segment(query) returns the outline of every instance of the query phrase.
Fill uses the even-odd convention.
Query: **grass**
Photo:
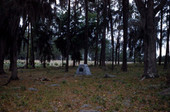
[[[18,72],[20,79],[19,81],[12,81],[9,85],[4,87],[0,87],[0,112],[45,112],[43,111],[52,112],[78,112],[83,109],[82,105],[87,104],[91,105],[89,107],[85,107],[85,109],[90,109],[97,110],[103,112],[110,112],[114,111],[127,112],[166,112],[170,111],[170,97],[166,96],[160,96],[158,93],[165,89],[166,75],[167,71],[163,70],[161,65],[159,69],[160,78],[156,79],[148,79],[140,82],[140,77],[143,72],[143,65],[128,65],[128,72],[121,72],[120,66],[116,66],[114,70],[110,70],[110,65],[104,70],[99,67],[90,66],[91,71],[93,76],[75,77],[76,68],[71,67],[68,73],[64,73],[64,68],[50,68],[42,69],[44,68],[30,69],[20,69]],[[115,78],[103,78],[105,73],[106,73],[118,76]],[[40,81],[39,79],[45,77],[51,80],[49,81]],[[39,91],[31,91],[27,88],[35,88]],[[57,84],[57,86],[50,86],[53,84]]]

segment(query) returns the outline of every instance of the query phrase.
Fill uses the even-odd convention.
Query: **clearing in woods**
[[[115,111],[138,112],[148,112],[159,111],[166,112],[170,111],[170,97],[160,95],[159,93],[166,88],[166,77],[167,71],[163,70],[162,65],[159,69],[160,78],[154,79],[147,79],[140,82],[140,78],[143,72],[143,65],[135,64],[128,65],[128,72],[121,72],[120,66],[116,66],[114,70],[112,71],[108,68],[104,70],[98,67],[89,66],[93,75],[91,76],[87,76],[75,77],[76,67],[72,67],[68,73],[64,73],[64,68],[58,68],[50,67],[45,69],[41,68],[33,69],[19,69],[18,72],[20,80],[18,81],[12,81],[8,86],[0,87],[0,112],[89,112],[86,110],[97,112],[111,112]],[[105,74],[117,75],[115,78],[104,78]],[[4,83],[8,78],[1,78],[1,83]],[[8,77],[10,73],[8,71],[7,75]]]

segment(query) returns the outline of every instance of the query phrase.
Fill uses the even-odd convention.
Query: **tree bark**
[[[88,0],[85,0],[85,24],[86,22],[85,28],[86,26],[85,33],[85,43],[84,56],[84,64],[87,64],[88,56]]]
[[[144,32],[145,30],[144,45],[144,62],[145,66],[144,69],[144,73],[143,77],[148,78],[153,78],[158,77],[156,65],[156,38],[154,34],[155,34],[154,25],[154,11],[153,9],[154,5],[153,0],[149,0],[151,1],[148,1],[148,6],[147,4],[148,8],[146,9],[146,13],[144,20],[146,17],[145,23],[145,27]]]
[[[117,65],[117,59],[118,55],[116,54],[118,54],[117,49],[118,51],[117,46],[116,44],[115,55],[115,65]]]
[[[34,42],[32,28],[32,23],[30,28],[31,30],[31,56],[30,63],[33,69],[35,68],[35,64],[34,60],[35,62],[34,55]]]
[[[18,47],[17,43],[18,37],[12,37],[15,39],[13,39],[12,50],[12,54],[13,52],[12,57],[13,55],[12,60],[13,63],[12,64],[12,70],[10,80],[18,80],[19,78],[18,79],[17,68],[17,45]]]
[[[117,64],[117,62],[119,66],[119,57],[120,45],[120,30],[119,28],[117,39],[116,47],[115,60],[115,64]],[[120,21],[119,23],[119,27],[121,25]]]
[[[117,53],[118,57],[118,65],[120,65],[120,42],[118,46],[118,50],[117,52],[118,54]]]
[[[13,57],[13,52],[11,47],[10,50],[10,64],[9,71],[12,71]]]
[[[134,50],[134,65],[136,62],[136,50]]]
[[[169,43],[170,29],[170,12],[168,12],[169,17],[168,18],[169,25],[167,31],[167,39],[166,43],[167,41],[166,46],[166,53],[164,63],[164,69],[167,69],[168,68],[169,58],[170,54],[169,53]],[[168,23],[167,22],[167,24],[168,24]]]
[[[154,9],[154,1],[152,0],[148,0],[145,5],[142,0],[135,0],[137,7],[141,15],[143,27],[144,33],[144,75],[141,77],[148,78],[153,78],[158,77],[156,65],[156,41],[154,25],[154,21],[156,13],[161,9],[162,9],[165,4],[167,0],[162,0],[158,6]]]
[[[129,0],[123,0],[122,4],[123,6],[123,60],[122,69],[125,73],[127,70],[127,54],[126,49],[127,51],[127,46],[128,32],[128,11],[129,7],[128,9],[129,4]]]
[[[28,31],[27,40],[28,38],[27,43],[27,48],[26,61],[26,67],[28,70],[29,58],[29,43],[30,37],[29,39],[30,35],[29,37],[30,34],[29,33],[30,25],[28,25]]]
[[[76,60],[74,59],[73,59],[73,66],[74,68],[76,64]]]
[[[69,0],[68,5],[68,14],[67,21],[68,19],[67,24],[67,38],[66,36],[67,40],[66,38],[67,43],[66,52],[66,62],[65,71],[68,72],[69,64],[69,51],[70,47],[69,49],[70,45],[70,0]]]
[[[113,29],[113,24],[112,20],[111,7],[111,0],[109,0],[109,17],[110,21],[111,33],[111,37],[112,51],[112,71],[114,68],[114,42]]]
[[[168,68],[169,58],[170,54],[169,56],[169,38],[170,32],[170,28],[168,28],[167,42],[166,46],[167,44],[166,48],[166,52],[164,65],[164,69],[167,69]]]
[[[0,38],[0,74],[4,74],[5,73],[4,68],[4,64],[5,50],[5,42],[4,38]]]
[[[104,30],[102,35],[103,37],[102,36],[102,41],[101,54],[101,66],[103,66],[104,68],[105,64],[105,53],[106,41],[105,43],[106,39],[105,41],[106,37],[105,38],[106,34],[106,31],[107,30],[103,29]]]
[[[64,65],[63,66],[64,61],[64,57],[62,55],[62,68]]]
[[[43,59],[43,68],[46,68],[46,56],[44,54]]]
[[[104,0],[103,3],[104,6],[103,11],[103,19],[104,17],[103,22],[103,26],[102,30],[103,28],[102,37],[101,51],[102,52],[101,55],[101,66],[104,67],[105,65],[105,56],[106,42],[106,15],[107,11],[106,8],[107,10],[107,5],[106,0]]]
[[[96,40],[95,53],[95,66],[98,65],[98,41],[99,27],[99,8],[98,4],[99,6],[99,1],[97,1],[97,20],[96,33]]]
[[[159,48],[160,52],[159,55],[160,53],[159,58],[159,65],[161,65],[162,59],[162,47],[163,33],[162,29],[163,23],[163,10],[161,10],[161,24],[160,28],[161,26],[160,35]]]

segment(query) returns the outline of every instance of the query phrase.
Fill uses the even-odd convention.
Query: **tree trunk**
[[[18,37],[12,37],[14,38],[13,41],[12,47],[12,51],[13,55],[12,53],[13,58],[12,56],[12,63],[13,61],[12,66],[12,71],[10,80],[18,80],[19,79],[17,73],[17,45],[18,47],[17,43]]]
[[[154,5],[153,0],[149,0],[151,1],[148,1],[148,6],[146,13],[145,18],[143,18],[145,25],[145,30],[144,28],[145,33],[144,40],[144,73],[143,77],[148,78],[153,78],[158,77],[156,65],[156,39],[154,29],[154,13],[153,9]]]
[[[103,28],[102,37],[102,41],[101,52],[102,50],[101,59],[101,66],[103,66],[104,68],[105,64],[105,56],[106,42],[106,15],[107,11],[106,8],[107,10],[107,5],[106,0],[104,0],[103,3],[104,6],[103,11],[103,19],[104,17],[103,24]]]
[[[136,62],[136,50],[134,50],[134,65]]]
[[[168,19],[169,25],[167,31],[167,39],[166,43],[167,41],[166,46],[166,53],[164,63],[164,69],[167,69],[168,68],[169,58],[170,54],[169,56],[169,43],[170,29],[170,12],[169,15]],[[168,23],[167,22],[167,24],[168,24]]]
[[[119,66],[119,56],[120,44],[120,30],[119,28],[117,39],[116,48],[116,52],[115,57],[116,55],[115,60],[115,64],[117,64],[117,61]],[[120,25],[121,25],[120,21],[119,24]]]
[[[118,51],[117,46],[116,44],[115,56],[115,66],[117,64],[117,60],[118,56],[117,53],[118,55],[117,49]]]
[[[154,0],[148,0],[144,5],[143,1],[139,0],[135,0],[139,13],[140,12],[142,20],[144,33],[144,73],[143,77],[146,78],[153,78],[158,77],[156,65],[156,38],[154,26],[154,22],[155,16],[159,10],[161,10],[165,4],[166,4],[167,0],[161,0],[159,5],[158,6],[154,8]]]
[[[63,68],[63,63],[64,59],[62,55],[62,66]]]
[[[77,0],[75,0],[74,7],[74,32],[77,32],[77,26],[78,22],[77,17]],[[76,65],[76,59],[73,59],[73,67],[77,66]],[[73,52],[73,54],[74,54],[74,53]]]
[[[101,54],[101,66],[105,66],[105,51],[106,45],[105,40],[106,42],[105,38],[106,40],[106,31],[107,30],[103,29],[104,30],[102,36],[103,34],[102,41]]]
[[[120,44],[119,42],[118,51],[118,55],[117,53],[118,57],[118,65],[120,65]]]
[[[86,22],[85,28],[86,26],[85,31],[85,43],[84,56],[84,64],[87,64],[88,54],[88,0],[85,0],[85,24]]]
[[[169,38],[170,32],[170,28],[168,28],[167,42],[166,46],[167,44],[166,48],[166,52],[164,65],[164,69],[167,69],[168,68],[169,58],[170,54],[169,56]]]
[[[127,54],[126,49],[127,51],[127,46],[128,32],[128,11],[129,7],[128,9],[129,4],[129,0],[123,0],[122,4],[123,6],[123,41],[124,39],[123,44],[123,60],[122,69],[125,73],[127,70]]]
[[[100,51],[100,61],[99,65],[102,66],[102,48]],[[102,42],[102,39],[101,40]],[[101,44],[102,44],[102,43],[101,42]]]
[[[161,27],[160,25],[161,29],[160,34],[160,38],[159,47],[160,51],[159,55],[160,53],[159,58],[159,65],[161,65],[162,59],[162,45],[163,35],[162,31],[163,33],[162,29],[163,25],[163,10],[161,10]]]
[[[67,20],[68,18],[67,25],[67,40],[66,38],[67,42],[66,53],[66,62],[65,71],[68,72],[69,64],[69,51],[70,47],[69,49],[70,45],[70,0],[69,0],[68,7],[68,15]]]
[[[4,74],[5,73],[4,68],[4,64],[5,50],[5,43],[4,38],[0,38],[0,74]]]
[[[31,27],[31,56],[30,63],[33,69],[35,68],[35,66],[34,59],[35,61],[34,56],[34,42],[32,28],[32,23],[30,29]]]
[[[95,53],[95,66],[98,65],[98,41],[99,27],[99,9],[98,4],[99,6],[99,1],[97,1],[97,20],[96,33],[96,40]]]
[[[13,59],[13,52],[11,47],[10,50],[10,64],[9,71],[12,71]]]
[[[76,61],[77,60],[73,59],[73,67],[75,67]]]
[[[114,43],[113,30],[113,24],[112,19],[111,8],[110,4],[111,6],[111,0],[109,0],[109,17],[110,21],[111,33],[111,37],[112,51],[112,71],[114,68]]]
[[[28,70],[29,57],[29,38],[30,40],[29,36],[30,34],[29,33],[30,25],[28,25],[28,33],[27,37],[28,35],[27,40],[28,38],[27,43],[27,48],[26,61],[26,67]]]
[[[46,56],[44,54],[43,61],[43,68],[46,68]]]

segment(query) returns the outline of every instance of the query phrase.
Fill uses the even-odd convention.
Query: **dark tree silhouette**
[[[103,13],[102,11],[103,15],[102,28],[102,34],[101,47],[101,64],[100,65],[104,67],[105,65],[105,56],[106,42],[106,28],[107,24],[106,26],[107,22],[106,20],[107,14],[107,1],[105,0],[103,0]]]
[[[84,56],[84,64],[87,64],[88,58],[88,0],[83,1],[85,2],[85,28],[86,26],[85,31],[85,43]]]
[[[70,43],[70,0],[68,2],[68,9],[67,22],[67,37],[66,41],[67,39],[66,43],[67,41],[66,52],[66,62],[65,71],[68,72],[69,64],[69,57]]]
[[[99,37],[98,39],[99,35],[99,0],[97,2],[96,13],[97,11],[97,19],[96,32],[96,39],[95,37],[96,41],[95,44],[96,42],[95,51],[95,66],[98,65],[98,45],[99,41],[98,43]]]
[[[127,71],[127,47],[128,33],[128,13],[129,7],[128,9],[129,5],[129,0],[123,0],[122,4],[123,8],[123,60],[122,69],[123,71]]]
[[[162,48],[163,34],[163,28],[162,30],[163,26],[163,10],[162,8],[160,14],[161,12],[161,21],[160,30],[160,34],[159,47],[160,52],[159,53],[159,65],[161,65],[162,59]]]
[[[154,20],[155,16],[163,7],[166,3],[167,0],[161,0],[159,5],[155,7],[154,4],[154,0],[147,0],[145,3],[141,0],[135,0],[135,2],[137,6],[139,12],[141,16],[142,22],[142,27],[144,31],[144,73],[143,77],[146,78],[153,78],[158,77],[156,65],[156,40],[154,26]]]
[[[111,0],[108,1],[109,7],[109,17],[110,23],[111,37],[112,51],[112,71],[114,68],[114,42],[113,29],[113,20],[111,10]]]
[[[166,46],[166,53],[164,63],[164,69],[167,69],[168,68],[169,60],[169,55],[170,57],[169,50],[169,43],[170,39],[169,41],[170,33],[170,14],[169,10],[170,12],[170,7],[168,7],[168,13],[167,11],[168,15],[167,20],[167,25],[169,23],[167,30],[167,38],[166,43],[167,41]]]

